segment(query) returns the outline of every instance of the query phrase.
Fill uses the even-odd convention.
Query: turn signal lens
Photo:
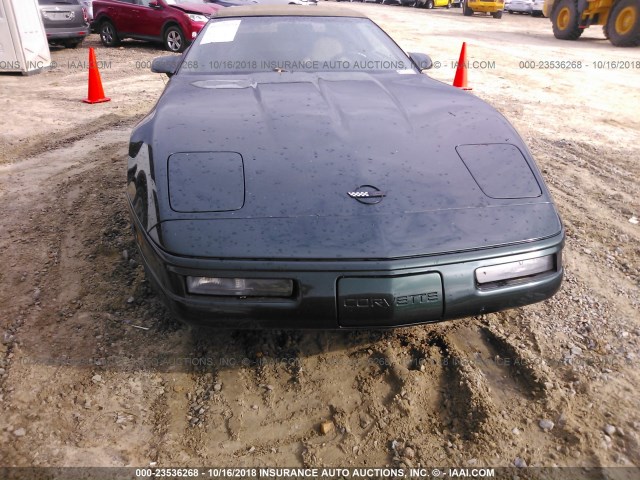
[[[256,297],[291,297],[293,293],[293,280],[288,279],[238,278],[212,277],[194,277],[188,276],[186,279],[188,293],[195,294],[217,296]]]
[[[476,281],[481,285],[489,283],[517,279],[555,270],[554,255],[550,255],[542,257],[490,266],[480,268],[476,270]]]

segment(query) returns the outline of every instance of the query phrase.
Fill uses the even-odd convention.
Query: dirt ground
[[[167,79],[148,70],[149,60],[164,53],[151,44],[129,42],[119,49],[105,49],[93,34],[79,50],[53,49],[56,69],[35,76],[0,75],[0,197],[3,207],[0,228],[0,466],[469,466],[640,466],[640,225],[629,220],[640,216],[640,49],[613,48],[598,27],[589,28],[577,43],[554,40],[549,19],[507,14],[500,21],[489,17],[464,17],[459,9],[424,10],[369,4],[339,5],[368,13],[407,51],[428,52],[439,65],[428,74],[449,84],[462,42],[467,41],[471,92],[497,107],[519,130],[544,173],[567,229],[565,282],[560,292],[548,302],[497,314],[387,332],[221,331],[194,329],[177,323],[166,312],[146,282],[129,228],[124,197],[128,135],[133,125],[154,105]],[[111,103],[85,105],[88,46],[96,47],[105,91]],[[561,61],[574,63],[575,69],[549,68]],[[321,423],[329,421],[329,432],[321,433]]]

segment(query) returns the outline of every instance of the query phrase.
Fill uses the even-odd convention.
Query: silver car
[[[38,0],[41,14],[48,42],[53,45],[63,45],[69,48],[75,48],[79,46],[90,31],[88,11],[85,6],[81,4],[80,0]]]
[[[505,3],[504,10],[512,14],[514,12],[531,14],[532,10],[532,0],[506,0]]]
[[[543,9],[544,5],[544,0],[532,0],[532,10],[531,15],[534,17],[544,17]]]

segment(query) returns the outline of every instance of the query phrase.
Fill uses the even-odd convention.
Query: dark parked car
[[[178,317],[190,321],[238,327],[353,328],[387,327],[434,322],[521,306],[551,297],[562,281],[563,226],[535,162],[519,135],[501,114],[470,93],[448,86],[421,73],[432,64],[427,54],[405,54],[375,23],[360,14],[342,8],[259,7],[228,7],[212,18],[185,55],[157,58],[151,69],[172,76],[156,106],[133,130],[129,146],[127,197],[137,242],[149,278]]]
[[[118,45],[120,41],[126,38],[161,42],[168,51],[181,52],[196,36],[208,20],[221,6],[209,3],[204,0],[93,0],[93,13],[94,17],[93,28],[99,33],[103,44],[110,47]]]
[[[53,45],[63,45],[69,48],[74,48],[78,47],[89,33],[89,22],[88,13],[85,7],[81,4],[80,0],[38,0],[41,14],[48,42]]]

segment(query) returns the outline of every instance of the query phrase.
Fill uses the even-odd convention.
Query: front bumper
[[[131,215],[137,242],[149,280],[153,283],[174,315],[185,322],[221,327],[240,328],[351,329],[356,328],[386,328],[429,323],[498,311],[542,301],[552,296],[560,287],[563,274],[561,254],[564,243],[564,232],[544,240],[512,246],[426,257],[389,260],[301,261],[231,260],[174,256],[160,249]],[[293,279],[295,287],[291,298],[249,298],[194,295],[186,291],[186,276],[202,276]],[[480,286],[476,281],[475,270],[481,267],[539,257],[551,254],[556,260],[554,270],[512,283]],[[413,304],[411,312],[400,307],[409,303]],[[387,285],[393,291],[379,292]],[[368,293],[367,284],[375,290]]]
[[[207,23],[195,22],[191,20],[188,20],[189,27],[187,31],[185,32],[187,43],[191,43],[197,36]]]

